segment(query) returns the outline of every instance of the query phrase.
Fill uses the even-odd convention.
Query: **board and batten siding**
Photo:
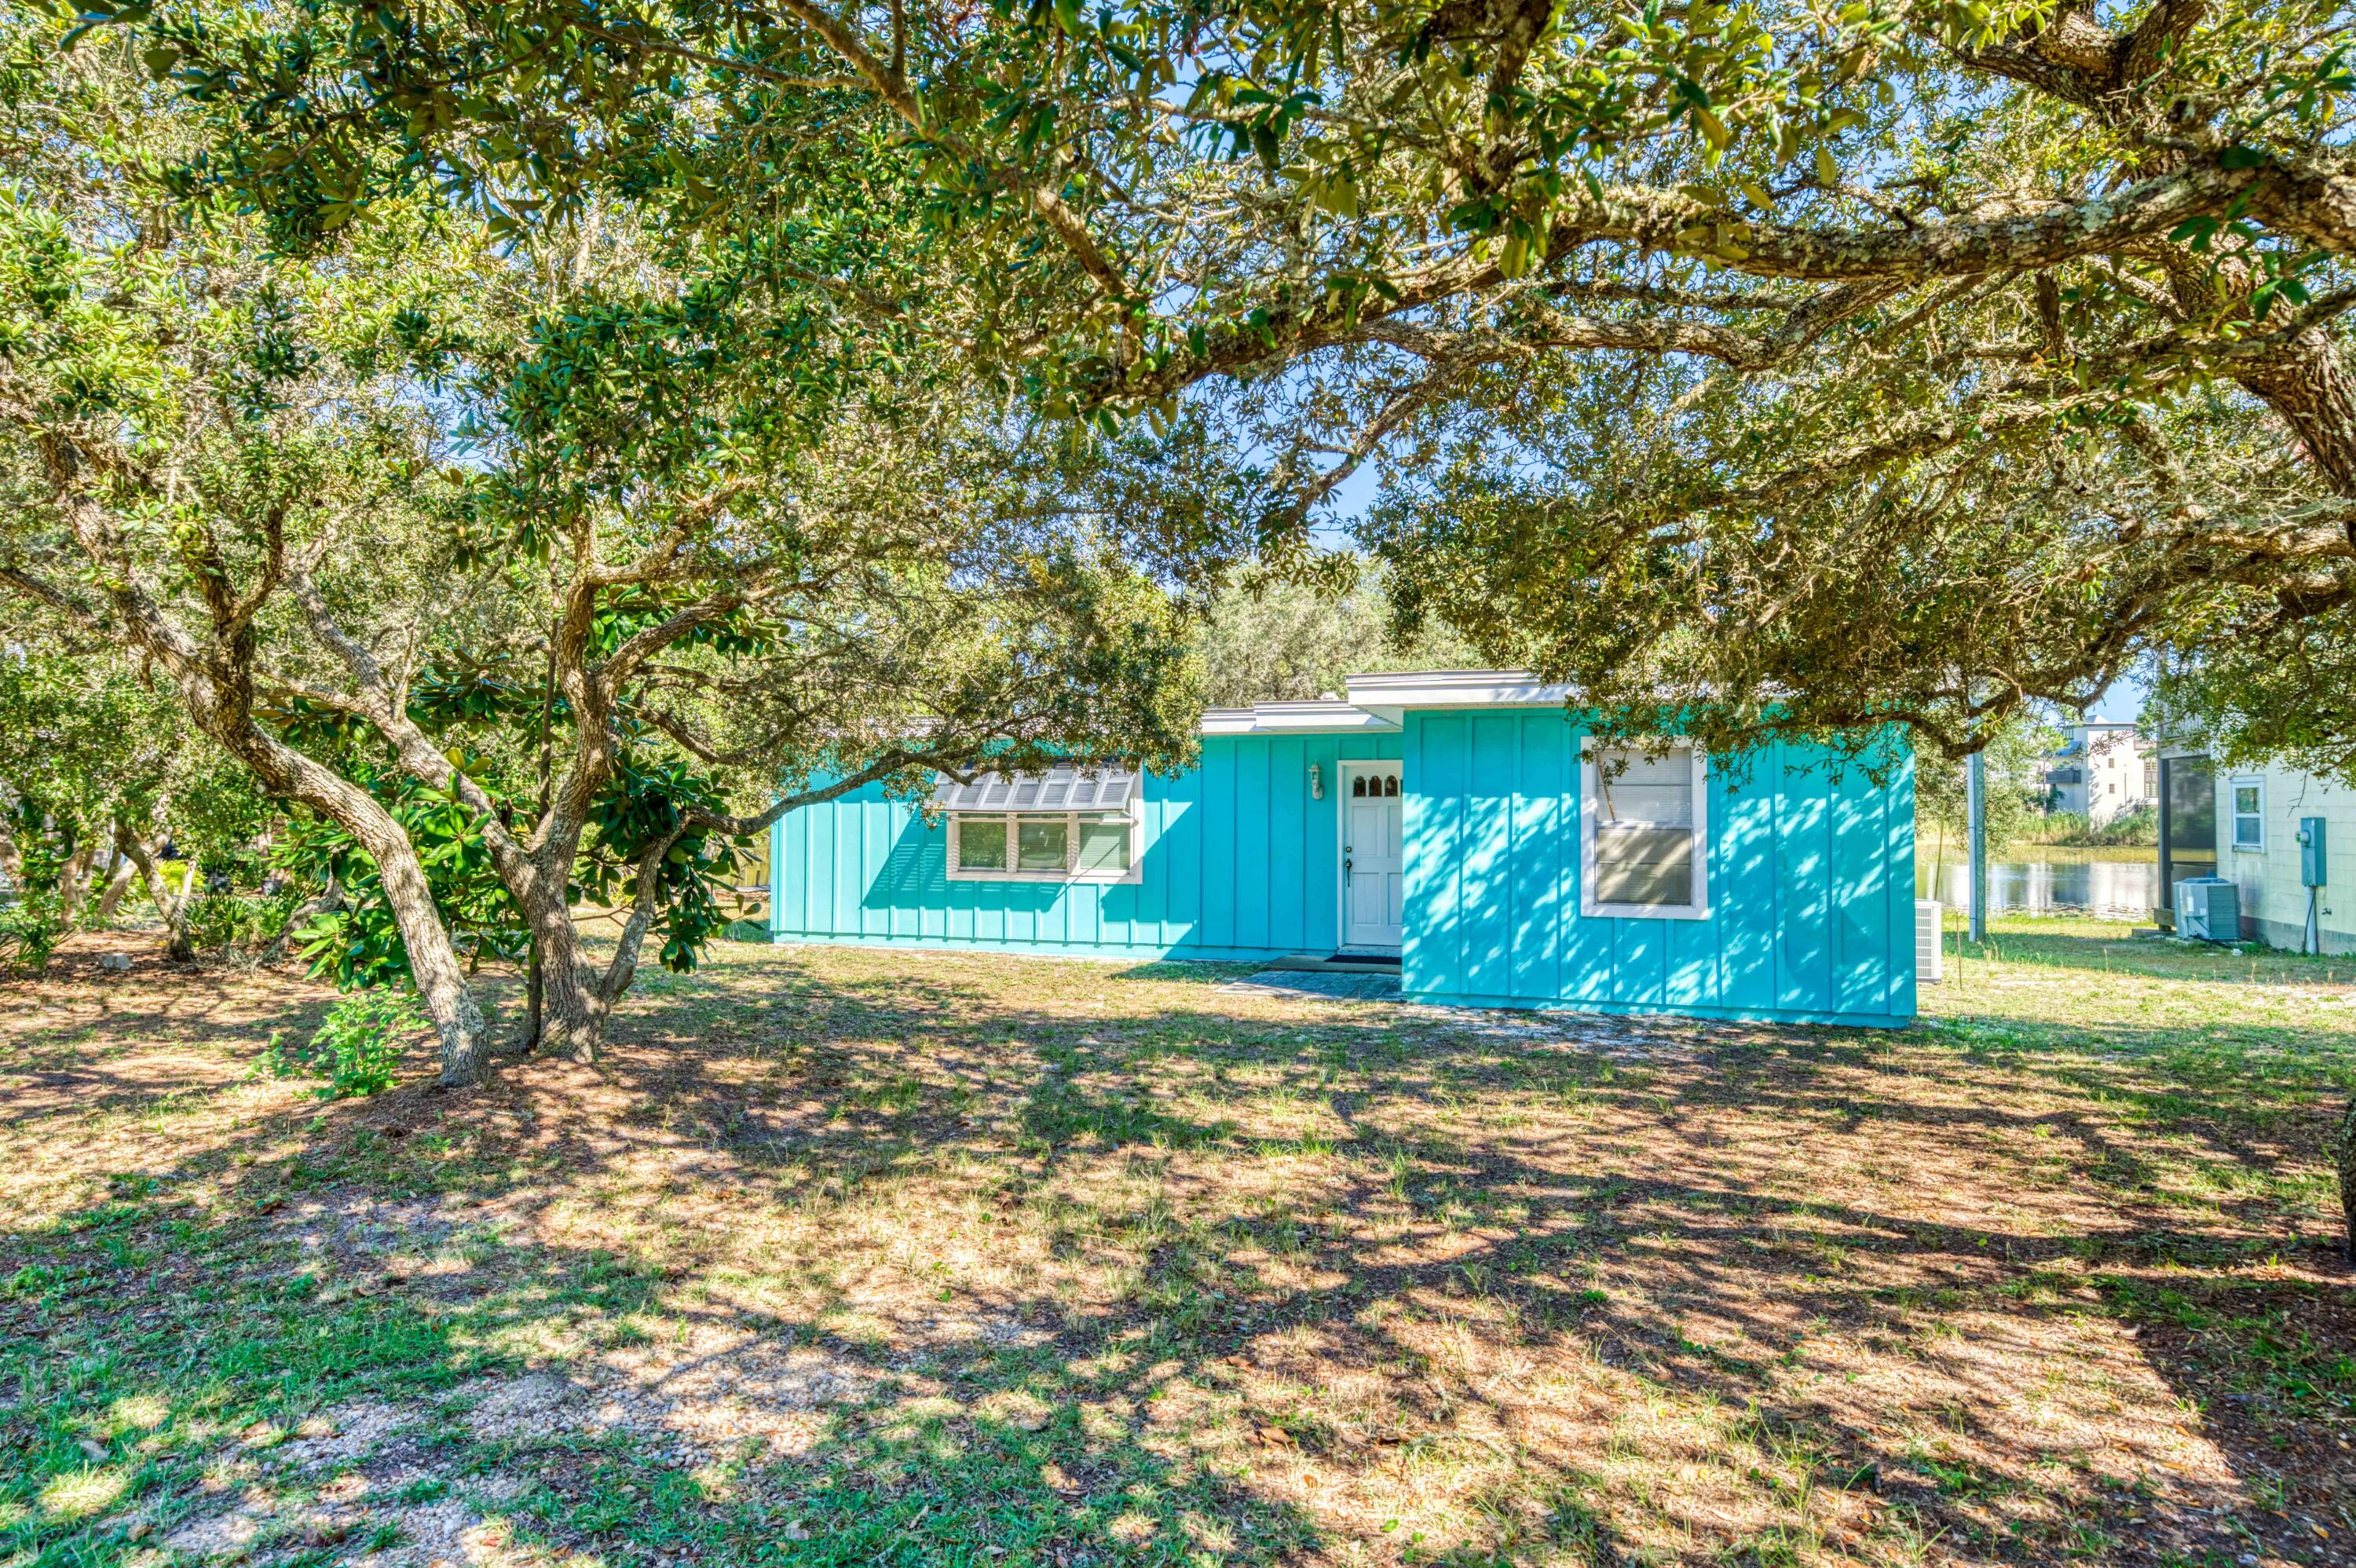
[[[1400,759],[1404,739],[1391,735],[1205,736],[1199,766],[1181,775],[1146,780],[1141,806],[1141,877],[1135,883],[1064,883],[949,880],[945,824],[928,826],[910,804],[888,799],[875,786],[785,816],[772,834],[773,937],[780,942],[990,949],[1101,957],[1242,959],[1333,950],[1338,945],[1337,763]],[[1311,798],[1309,767],[1320,767],[1324,798]]]
[[[1708,915],[1691,921],[1580,916],[1580,730],[1557,710],[1408,713],[1405,723],[1406,904],[1402,987],[1409,999],[1453,1005],[1579,1008],[1841,1024],[1902,1025],[1915,1013],[1912,759],[1881,785],[1819,749],[1779,744],[1753,756],[1740,777],[1711,769],[1708,787]]]

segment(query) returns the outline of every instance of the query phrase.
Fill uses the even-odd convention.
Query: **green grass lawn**
[[[0,1564],[694,1564],[2247,1563],[2356,1561],[2356,1320],[2322,1142],[2356,1075],[2356,962],[2249,956],[2127,940],[2124,925],[2010,921],[1926,993],[1916,1029],[1868,1032],[1432,1010],[1228,990],[1235,970],[730,946],[695,977],[655,976],[631,999],[601,1069],[511,1061],[480,1091],[434,1093],[422,1041],[401,1089],[335,1104],[249,1071],[271,1032],[316,1027],[325,994],[283,975],[139,965],[107,976],[78,950],[51,979],[0,988]]]

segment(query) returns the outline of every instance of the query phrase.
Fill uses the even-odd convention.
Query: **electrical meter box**
[[[2297,839],[2300,847],[2301,881],[2303,886],[2313,888],[2327,885],[2326,819],[2320,816],[2308,816],[2300,819]]]

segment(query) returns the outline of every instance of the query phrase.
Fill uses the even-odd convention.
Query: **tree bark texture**
[[[168,887],[149,847],[135,834],[118,827],[118,844],[129,863],[135,867],[158,916],[166,927],[167,956],[176,962],[187,962],[194,956],[187,924],[187,885],[176,896]]]
[[[2337,1133],[2335,1152],[2346,1231],[2347,1255],[2351,1264],[2356,1264],[2356,1096],[2352,1096],[2342,1115]]]
[[[78,924],[90,891],[89,881],[97,858],[98,841],[94,836],[83,836],[76,845],[61,870],[58,889],[61,921],[69,928]]]
[[[572,913],[564,902],[561,881],[553,897],[535,886],[527,899],[519,895],[540,946],[542,1013],[539,1039],[540,1051],[584,1063],[594,1062],[602,1047],[604,1028],[611,1008],[583,957]]]
[[[257,638],[252,622],[262,604],[288,581],[279,517],[262,518],[271,552],[251,589],[232,595],[224,578],[199,577],[210,625],[202,639],[166,613],[132,563],[114,515],[89,491],[89,461],[71,439],[45,432],[40,443],[49,481],[64,518],[83,552],[110,577],[104,591],[124,635],[171,677],[191,719],[274,793],[316,810],[351,836],[374,859],[402,935],[413,981],[440,1039],[441,1081],[446,1086],[470,1085],[480,1078],[487,1053],[487,1031],[412,843],[398,820],[365,789],[262,728],[255,717]]]
[[[122,901],[139,877],[136,866],[125,857],[116,864],[112,874],[102,888],[93,913],[94,922],[102,925],[111,923],[118,915]]]

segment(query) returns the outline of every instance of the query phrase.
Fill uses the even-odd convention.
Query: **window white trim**
[[[1032,812],[1015,813],[950,813],[947,820],[947,875],[950,880],[1112,885],[1140,883],[1142,870],[1141,814],[1133,811],[1123,816],[1086,811],[1061,814]],[[1059,820],[1065,824],[1066,836],[1065,866],[1055,870],[1024,870],[961,865],[961,828],[964,822],[979,820],[1004,825],[1009,859],[1019,859],[1020,824]],[[1123,870],[1083,870],[1077,866],[1082,824],[1117,823],[1128,828],[1129,866]]]
[[[2226,800],[2230,847],[2237,852],[2263,853],[2265,848],[2265,781],[2262,775],[2237,775],[2228,781]],[[2255,811],[2246,813],[2239,810],[2239,791],[2245,787],[2254,789],[2257,795]],[[2250,821],[2254,837],[2246,842],[2242,836],[2242,826],[2244,820]]]
[[[1582,738],[1580,793],[1580,913],[1586,917],[1687,920],[1705,919],[1709,914],[1707,759],[1702,748],[1674,738],[1659,743],[1687,749],[1691,757],[1693,816],[1691,830],[1693,880],[1690,904],[1608,903],[1597,901],[1596,835],[1600,821],[1601,785],[1595,741]],[[1647,743],[1641,740],[1618,743],[1639,750]]]

